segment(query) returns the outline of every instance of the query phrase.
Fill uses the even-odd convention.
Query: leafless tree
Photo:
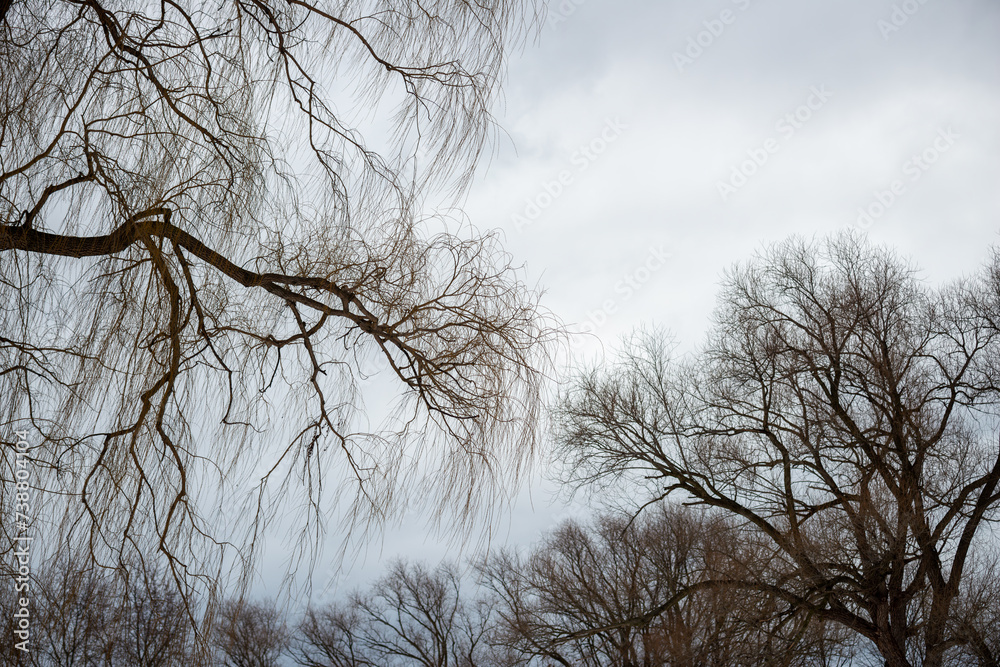
[[[1000,663],[1000,633],[996,632],[1000,625],[1000,557],[994,552],[990,561],[976,563],[969,576],[963,581],[954,616],[954,624],[957,635],[964,641],[954,664],[971,666],[995,665]]]
[[[142,577],[141,581],[125,587],[124,603],[118,628],[117,657],[118,664],[140,667],[193,667],[198,664],[199,655],[197,650],[193,626],[187,603],[174,586],[171,578],[162,572],[147,573],[141,566],[129,570],[130,576]]]
[[[494,500],[534,453],[551,323],[494,236],[423,213],[458,202],[492,133],[490,111],[508,54],[537,24],[534,1],[268,0],[125,2],[98,0],[0,1],[0,327],[0,427],[3,511],[12,504],[14,431],[28,432],[41,509],[66,516],[48,542],[83,544],[97,563],[110,565],[157,553],[182,591],[198,575],[209,583],[252,557],[267,519],[280,511],[299,509],[303,536],[324,531],[322,489],[345,495],[348,531],[391,513],[407,490],[436,516],[453,511],[456,526]],[[379,366],[399,390],[389,418],[369,425],[355,412],[362,403],[361,380]],[[308,502],[276,503],[297,493]]]
[[[68,554],[48,564],[42,569],[32,590],[32,597],[38,610],[33,627],[35,638],[32,658],[42,667],[113,667],[118,652],[119,632],[122,617],[120,605],[107,603],[120,597],[115,578],[100,569],[85,566],[76,555]]]
[[[292,651],[297,663],[305,667],[363,667],[369,665],[383,667],[484,667],[494,664],[485,638],[491,628],[492,610],[488,604],[462,595],[462,575],[454,564],[445,563],[432,570],[420,564],[408,564],[401,561],[393,564],[388,573],[364,593],[354,595],[346,604],[308,612],[300,629],[302,640]]]
[[[242,600],[232,600],[223,604],[214,625],[213,640],[218,651],[219,663],[227,667],[279,667],[281,658],[288,644],[289,636],[283,613],[276,607],[273,601],[253,602]]]
[[[0,596],[0,632],[4,639],[0,644],[0,664],[16,667],[35,667],[39,641],[37,617],[38,608],[33,599],[23,596],[24,590],[15,590],[13,584],[7,584],[11,587]],[[15,582],[18,575],[5,569],[0,569],[0,575],[8,582]],[[28,607],[22,607],[19,602],[23,599],[29,602]],[[29,627],[21,627],[21,619],[26,612],[25,624]],[[19,630],[21,635],[15,634]],[[27,612],[21,611],[27,608]]]
[[[568,521],[524,557],[508,550],[493,554],[481,567],[485,585],[497,598],[499,620],[491,639],[508,650],[511,664],[635,667],[726,665],[841,665],[850,654],[848,647],[820,627],[807,634],[805,618],[790,606],[765,594],[714,587],[697,588],[723,568],[722,555],[737,552],[741,560],[754,560],[745,545],[734,544],[735,532],[721,519],[678,508],[660,507],[634,521],[619,513],[601,515],[591,528]]]
[[[175,589],[173,580],[165,573],[147,573],[144,580],[126,586],[126,577],[141,576],[135,567],[131,571],[96,568],[79,553],[69,552],[47,563],[40,563],[28,582],[28,587],[17,595],[28,600],[30,610],[28,651],[16,651],[13,642],[5,642],[0,663],[36,667],[195,667],[206,664],[197,650],[191,618],[183,596]],[[9,623],[15,611],[10,605],[11,599],[3,596],[4,623]],[[6,637],[15,637],[11,628]]]
[[[358,610],[348,605],[332,604],[322,609],[309,609],[298,627],[296,640],[292,643],[291,652],[296,664],[306,667],[375,667],[379,664],[374,661],[364,640],[362,628],[363,622]]]
[[[1000,259],[983,275],[933,290],[919,280],[915,269],[888,251],[872,247],[862,237],[844,234],[823,242],[787,241],[727,274],[708,344],[692,358],[674,361],[660,336],[641,337],[628,346],[617,363],[581,374],[560,408],[561,451],[571,463],[570,477],[577,483],[644,476],[650,481],[651,499],[674,497],[719,511],[737,521],[742,541],[755,540],[762,546],[765,566],[718,582],[766,592],[817,619],[842,626],[871,642],[891,667],[947,665],[971,640],[961,617],[963,588],[980,562],[989,562],[997,546],[984,528],[999,518],[1000,449],[997,445]],[[996,658],[980,651],[981,665],[996,665]]]

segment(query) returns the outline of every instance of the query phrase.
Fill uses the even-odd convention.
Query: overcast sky
[[[464,209],[476,227],[502,229],[508,250],[546,292],[545,305],[564,321],[595,333],[580,346],[587,355],[612,350],[618,337],[643,324],[667,328],[688,351],[704,337],[722,271],[765,245],[797,234],[812,238],[855,226],[914,260],[934,283],[974,271],[1000,237],[1000,3],[968,0],[838,0],[673,0],[567,0],[553,3],[537,44],[514,56],[498,120],[507,133],[488,167],[482,170]],[[391,530],[333,582],[343,590],[363,584],[395,556],[436,560],[457,551],[423,536],[420,517],[405,517],[402,528]],[[529,543],[561,520],[585,510],[550,502],[551,485],[535,480],[499,529],[494,542]],[[318,589],[330,582],[329,570],[320,566],[313,580]]]

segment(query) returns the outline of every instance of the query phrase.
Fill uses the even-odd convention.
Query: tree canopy
[[[982,583],[994,576],[998,548],[990,529],[1000,518],[1000,447],[998,443],[1000,323],[1000,255],[980,274],[937,288],[928,287],[909,263],[855,235],[845,234],[820,242],[787,241],[727,273],[710,335],[700,352],[674,360],[662,336],[638,336],[615,363],[580,374],[562,401],[560,447],[575,483],[624,481],[648,486],[650,503],[668,499],[706,507],[737,522],[744,541],[761,543],[762,556],[742,564],[737,558],[713,585],[764,592],[817,619],[837,624],[868,640],[892,667],[945,664],[957,655],[972,655],[982,665],[998,664],[987,639],[995,632],[974,609],[982,608]]]
[[[494,131],[490,111],[503,75],[506,54],[532,32],[538,11],[533,2],[503,0],[469,3],[380,0],[191,1],[15,0],[0,3],[0,371],[0,440],[3,444],[3,509],[12,507],[15,431],[26,433],[37,488],[34,513],[51,537],[83,543],[102,565],[119,566],[137,557],[166,559],[177,581],[199,573],[213,578],[253,552],[262,522],[283,507],[299,507],[302,531],[323,530],[322,488],[344,493],[353,525],[384,517],[408,498],[432,513],[468,517],[498,495],[534,453],[550,321],[493,234],[447,223]],[[395,410],[384,424],[365,425],[362,386],[373,366],[396,382]],[[4,552],[13,538],[5,521]],[[281,494],[299,499],[280,506]]]

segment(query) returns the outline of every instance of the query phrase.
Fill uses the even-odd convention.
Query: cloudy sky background
[[[1000,230],[1000,3],[986,1],[792,0],[568,0],[552,3],[537,44],[514,56],[498,119],[506,134],[469,195],[464,211],[479,229],[501,229],[509,251],[546,293],[545,304],[564,321],[595,333],[576,346],[587,357],[611,351],[620,337],[639,326],[660,326],[674,333],[683,351],[695,349],[706,332],[721,272],[760,248],[793,235],[812,237],[863,226],[874,241],[894,247],[921,267],[928,282],[937,283],[972,272],[984,262]],[[313,577],[316,597],[344,592],[380,574],[388,560],[401,556],[435,562],[444,556],[469,557],[477,543],[463,549],[426,535],[420,516],[405,516],[339,572],[319,565]],[[586,515],[584,498],[569,506],[552,498],[553,486],[540,469],[492,533],[492,544],[529,544],[566,517]],[[895,182],[895,199],[880,212],[878,201]],[[265,557],[265,571],[281,562],[276,552]],[[724,199],[719,183],[734,186]],[[341,537],[330,534],[331,554]],[[733,180],[734,169],[753,174]],[[859,208],[875,214],[859,221]]]

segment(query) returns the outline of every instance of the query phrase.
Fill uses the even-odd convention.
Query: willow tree
[[[130,563],[135,555],[168,560],[178,581],[250,555],[280,493],[294,498],[302,530],[322,529],[324,486],[356,522],[379,519],[412,498],[432,511],[467,517],[488,504],[532,454],[539,412],[541,373],[553,328],[494,236],[426,211],[453,211],[470,182],[477,158],[494,137],[490,110],[509,54],[537,24],[531,1],[265,0],[134,2],[95,0],[4,1],[0,5],[0,438],[3,444],[3,512],[13,511],[15,440],[26,438],[33,478],[32,509],[65,539],[82,541],[101,564]],[[394,382],[396,399],[385,420],[365,419],[363,389],[373,367]]]
[[[640,338],[611,366],[581,374],[561,406],[561,444],[576,482],[632,480],[638,471],[649,485],[648,502],[672,499],[713,509],[741,527],[742,539],[761,545],[761,555],[701,580],[698,585],[767,593],[793,611],[850,631],[892,666],[962,664],[997,665],[986,585],[998,555],[994,529],[1000,518],[1000,447],[997,443],[1000,391],[997,374],[1000,345],[1000,257],[979,275],[942,287],[927,286],[909,264],[853,235],[841,235],[820,244],[789,240],[727,274],[709,340],[699,353],[674,361],[661,338]]]

